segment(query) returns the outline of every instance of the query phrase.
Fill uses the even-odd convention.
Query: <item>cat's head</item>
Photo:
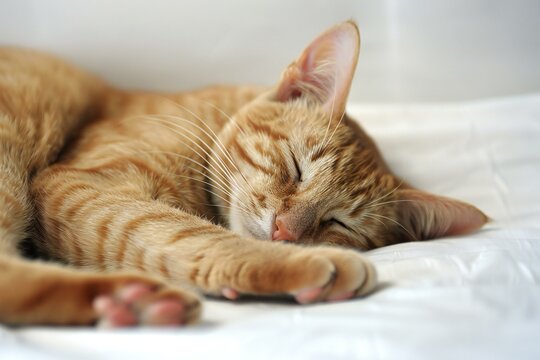
[[[360,38],[357,26],[352,22],[345,22],[328,30],[315,39],[285,71],[276,86],[238,111],[220,135],[223,146],[228,151],[215,151],[221,156],[213,159],[212,166],[227,168],[227,173],[212,177],[214,198],[232,229],[244,235],[267,240],[284,240],[313,244],[326,243],[343,245],[366,249],[405,240],[424,239],[467,232],[477,229],[486,222],[486,217],[474,207],[461,202],[428,194],[408,187],[388,171],[375,145],[345,113],[345,106],[358,59]]]

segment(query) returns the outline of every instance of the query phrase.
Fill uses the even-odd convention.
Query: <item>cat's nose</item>
[[[275,221],[276,229],[273,233],[272,240],[281,241],[294,241],[298,240],[299,236],[290,230],[288,225],[286,219],[281,216],[277,216]]]

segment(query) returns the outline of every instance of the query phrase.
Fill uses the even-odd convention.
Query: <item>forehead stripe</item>
[[[272,175],[272,171],[254,161],[238,142],[237,143],[236,139],[237,138],[233,139],[232,144],[231,144],[233,148],[242,159],[251,166],[257,170],[258,170],[268,175]]]
[[[276,141],[280,140],[284,140],[288,139],[287,136],[277,131],[276,131],[270,126],[264,124],[256,123],[249,119],[248,122],[249,127],[253,129],[254,131],[262,133],[266,135]]]

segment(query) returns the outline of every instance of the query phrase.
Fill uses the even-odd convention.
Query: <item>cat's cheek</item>
[[[243,225],[241,217],[233,211],[229,214],[229,229],[233,231],[240,235],[249,235],[245,233],[247,232],[247,231]]]
[[[333,245],[350,247],[354,243],[348,235],[343,234],[336,231],[332,231],[328,229],[319,234],[313,241],[314,244],[321,245]],[[354,244],[352,247],[355,248]]]
[[[255,231],[250,231],[250,227],[246,225],[246,219],[243,218],[244,215],[239,214],[231,210],[229,217],[229,229],[242,236],[247,237],[255,238],[259,238]]]
[[[275,221],[275,212],[267,209],[261,211],[261,217],[256,218],[254,222],[257,228],[255,232],[256,232],[255,237],[261,239],[268,240],[272,240],[272,235],[276,228]]]
[[[249,216],[248,214],[231,211],[229,218],[229,228],[233,231],[240,235],[254,238],[262,240],[271,240],[271,235],[274,229],[274,213],[269,210],[263,210],[259,209],[259,213]]]

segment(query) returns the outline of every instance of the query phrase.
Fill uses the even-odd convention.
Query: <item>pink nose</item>
[[[273,234],[272,236],[272,240],[281,241],[294,241],[298,240],[298,236],[289,230],[287,226],[285,221],[278,216],[275,223],[276,225],[276,229]]]

